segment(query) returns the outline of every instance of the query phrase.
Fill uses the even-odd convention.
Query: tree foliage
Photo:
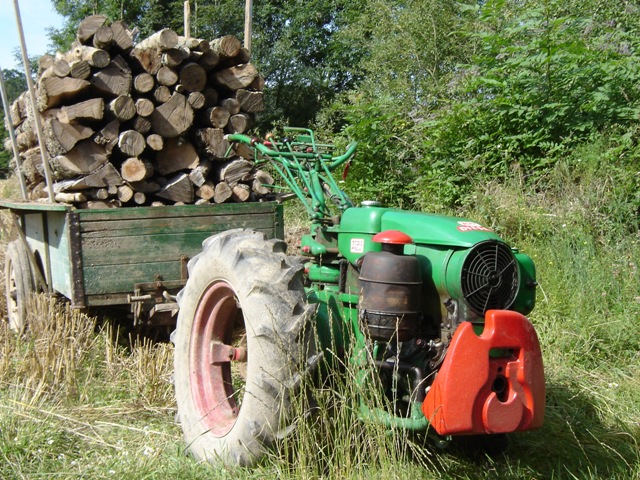
[[[26,90],[26,80],[23,72],[13,69],[3,69],[2,72],[7,97],[10,102],[14,101],[22,92]],[[9,174],[9,163],[12,157],[10,151],[3,148],[5,140],[9,135],[4,120],[0,124],[0,178],[6,178]],[[0,105],[1,118],[5,118],[4,106]]]

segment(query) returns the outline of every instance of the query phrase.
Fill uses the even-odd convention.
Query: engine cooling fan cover
[[[464,261],[461,274],[461,286],[463,297],[469,306],[476,314],[483,315],[487,310],[496,309],[508,309],[512,304],[517,294],[519,282],[517,261],[509,247],[504,243],[493,240],[488,240],[477,244],[472,248]]]

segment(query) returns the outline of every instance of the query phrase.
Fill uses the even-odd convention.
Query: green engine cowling
[[[431,332],[440,331],[443,336],[452,331],[461,321],[483,322],[486,311],[493,309],[509,309],[525,315],[531,311],[535,304],[535,265],[530,257],[510,247],[497,235],[489,229],[469,220],[445,216],[403,211],[375,206],[346,209],[341,220],[338,237],[338,250],[350,263],[355,264],[365,253],[380,251],[382,245],[371,240],[377,233],[387,230],[401,231],[411,237],[413,244],[404,245],[404,255],[414,255],[419,261],[422,273],[421,305],[423,320],[423,328]]]

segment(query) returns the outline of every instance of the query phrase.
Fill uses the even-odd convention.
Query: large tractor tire
[[[17,333],[21,333],[26,329],[27,305],[30,295],[35,292],[35,281],[28,255],[25,245],[20,240],[15,240],[8,243],[5,258],[5,288],[9,327]]]
[[[302,267],[289,259],[285,254],[286,244],[278,240],[267,240],[264,234],[248,230],[231,230],[211,237],[203,242],[203,252],[189,261],[189,281],[177,297],[180,307],[176,330],[172,338],[175,344],[175,368],[174,377],[179,421],[182,426],[188,449],[199,460],[246,466],[257,462],[275,441],[286,433],[291,420],[289,413],[291,398],[298,391],[313,348],[311,331],[312,310],[307,304],[302,282]]]

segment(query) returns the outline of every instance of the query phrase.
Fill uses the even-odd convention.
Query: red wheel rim
[[[234,340],[234,329],[237,333],[238,324],[243,325],[242,314],[237,302],[235,292],[226,281],[216,281],[210,285],[204,293],[198,305],[194,319],[190,344],[190,379],[191,391],[195,406],[202,423],[210,433],[217,437],[225,436],[235,423],[239,409],[235,396],[239,390],[234,388],[230,361],[219,361],[212,351],[212,343],[222,344],[229,349]]]

